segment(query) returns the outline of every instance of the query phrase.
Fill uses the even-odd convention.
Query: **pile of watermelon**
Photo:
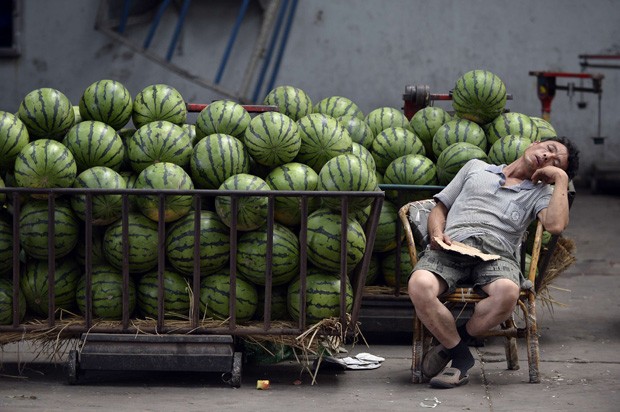
[[[455,115],[435,106],[424,109],[408,120],[398,108],[380,107],[365,115],[353,101],[343,96],[331,96],[314,103],[306,92],[293,86],[278,86],[266,95],[262,104],[276,106],[279,110],[250,114],[243,105],[227,100],[211,102],[190,122],[183,96],[170,85],[153,84],[134,96],[118,81],[100,80],[87,87],[76,106],[59,89],[37,88],[24,97],[17,111],[0,111],[0,186],[44,189],[67,188],[103,189],[101,194],[57,195],[51,222],[46,191],[23,197],[18,217],[21,268],[19,294],[30,315],[48,317],[48,253],[51,244],[55,254],[55,309],[84,314],[89,300],[94,318],[119,319],[122,314],[123,264],[130,270],[129,309],[137,318],[157,317],[159,220],[165,221],[164,309],[167,317],[188,317],[195,254],[199,256],[201,317],[229,318],[231,225],[237,230],[235,319],[239,322],[262,318],[267,274],[272,278],[271,319],[299,319],[300,228],[303,202],[308,209],[307,238],[306,321],[313,322],[339,314],[341,298],[351,310],[353,295],[350,282],[340,287],[341,199],[336,197],[275,196],[273,238],[267,239],[268,199],[261,191],[379,191],[379,184],[445,185],[469,158],[487,159],[496,163],[510,163],[530,142],[555,133],[551,125],[541,119],[505,111],[505,86],[495,74],[479,70],[464,74],[453,89]],[[404,196],[389,190],[381,215],[366,284],[395,284],[397,235],[399,202],[431,196],[429,191],[413,191]],[[13,198],[0,191],[0,324],[12,324]],[[348,198],[347,245],[347,271],[359,264],[367,251],[364,225],[368,219],[372,196]],[[252,190],[253,196],[217,196],[203,199],[197,220],[195,199],[189,194],[194,189]],[[86,257],[84,235],[85,221],[92,222],[92,292],[87,300],[84,272]],[[154,189],[159,192],[128,196],[130,213],[122,219],[123,197],[112,189]],[[407,250],[400,250],[401,273],[409,274]],[[123,220],[128,224],[128,246],[122,243]],[[267,268],[267,245],[273,245],[272,264]],[[54,239],[47,239],[49,225],[53,224]],[[197,251],[195,225],[200,224]],[[128,261],[124,261],[124,247],[129,251]],[[176,194],[160,195],[173,188]]]

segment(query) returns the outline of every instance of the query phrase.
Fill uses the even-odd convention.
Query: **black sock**
[[[463,341],[468,342],[472,340],[473,338],[467,331],[466,327],[466,323],[457,327],[457,331],[459,335]]]
[[[451,366],[460,370],[462,376],[466,376],[468,372],[474,365],[475,361],[464,339],[461,339],[455,347],[448,350],[452,359],[452,363]]]

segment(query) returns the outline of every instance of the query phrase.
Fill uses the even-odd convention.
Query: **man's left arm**
[[[533,181],[542,181],[549,184],[554,184],[554,189],[548,207],[542,210],[538,213],[538,217],[547,231],[554,235],[559,235],[565,229],[569,222],[568,184],[569,180],[565,171],[555,166],[547,166],[536,171],[532,177]]]

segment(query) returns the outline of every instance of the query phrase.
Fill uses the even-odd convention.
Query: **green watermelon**
[[[383,203],[376,229],[376,235],[373,249],[373,253],[378,252],[386,252],[396,248],[398,239],[396,235],[397,229],[401,224],[398,214],[398,208],[393,202],[386,200]],[[404,230],[401,229],[400,234],[401,241],[404,238]]]
[[[196,136],[198,140],[209,135],[219,133],[233,136],[237,138],[242,137],[251,120],[251,116],[243,106],[235,102],[227,100],[219,100],[209,104],[201,111],[196,120]]]
[[[129,272],[134,273],[141,273],[149,271],[158,265],[158,224],[139,213],[132,212],[128,214],[128,264]],[[123,262],[122,219],[109,225],[106,229],[103,241],[103,250],[107,261],[113,266],[118,269],[123,269]]]
[[[487,154],[479,147],[470,143],[464,142],[459,142],[448,146],[439,156],[436,165],[440,185],[447,185],[454,177],[458,172],[469,160],[474,159],[487,160]]]
[[[489,162],[497,165],[510,164],[521,156],[527,147],[532,143],[530,139],[515,135],[507,135],[500,138],[492,144],[491,148],[488,153]]]
[[[237,273],[245,279],[257,285],[265,285],[266,281],[268,242],[267,226],[240,235],[238,242],[237,257]],[[273,286],[287,284],[298,272],[299,266],[299,242],[296,234],[281,224],[275,223],[273,228],[272,245],[272,261],[270,267]]]
[[[77,166],[73,155],[63,144],[54,140],[46,139],[40,139],[29,143],[23,147],[16,158],[14,168],[15,178],[17,185],[21,187],[38,188],[67,188],[72,186],[77,174]]]
[[[381,271],[386,285],[393,287],[396,285],[396,280],[397,270],[400,271],[400,286],[406,286],[410,275],[413,270],[410,259],[408,249],[403,245],[400,250],[400,265],[398,268],[396,264],[396,258],[399,252],[396,248],[384,254],[381,259]]]
[[[176,318],[187,319],[190,315],[190,301],[191,291],[187,280],[181,275],[176,272],[169,270],[164,270],[163,274],[164,310],[164,318]],[[158,319],[158,296],[159,276],[157,271],[152,271],[141,276],[137,283],[137,306],[141,314],[147,318]]]
[[[40,88],[32,91],[25,96],[20,105],[18,111],[18,116],[28,130],[30,138],[35,139],[41,139],[39,138],[58,140],[62,139],[69,129],[74,125],[75,117],[73,106],[68,98],[61,91],[51,88]]]
[[[156,163],[147,167],[139,174],[134,187],[138,189],[181,190],[193,190],[194,186],[190,177],[183,168],[173,163]],[[166,195],[163,200],[164,202],[164,221],[169,222],[174,221],[188,214],[192,207],[193,197],[190,195]],[[150,194],[137,197],[137,204],[140,211],[151,220],[160,221],[159,211],[160,197],[156,194]]]
[[[96,265],[107,264],[107,261],[104,255],[103,248],[103,238],[105,231],[105,226],[94,226],[92,232],[92,239],[90,255],[91,265]],[[80,240],[76,246],[74,255],[76,260],[82,267],[86,267],[86,242],[85,233],[80,233]],[[83,226],[81,232],[85,232]]]
[[[365,120],[354,116],[342,116],[337,118],[339,122],[349,134],[353,142],[359,143],[366,148],[370,149],[375,136],[370,127]]]
[[[433,106],[428,106],[416,112],[412,117],[410,121],[410,127],[419,139],[423,142],[425,149],[425,153],[427,157],[434,156],[432,145],[433,138],[438,129],[445,123],[452,120],[450,115],[442,108]]]
[[[375,161],[377,170],[384,173],[388,165],[395,159],[399,157],[411,154],[416,154],[425,155],[425,150],[423,142],[412,132],[402,127],[389,127],[378,133],[373,141],[370,151]]]
[[[137,129],[151,122],[162,121],[167,121],[179,126],[185,123],[187,118],[187,110],[185,102],[181,94],[174,88],[168,85],[162,84],[154,84],[146,87],[136,96],[133,103],[132,114],[133,123]]]
[[[250,169],[250,161],[249,156],[242,142],[238,139],[232,136],[224,134],[212,134],[200,140],[194,147],[190,159],[191,174],[193,181],[198,188],[205,189],[217,189],[225,180],[234,175],[241,173],[248,173]]]
[[[292,161],[297,155],[301,146],[301,139],[298,129],[297,123],[287,116],[281,113],[275,112],[264,112],[254,117],[250,122],[245,132],[244,142],[247,150],[254,160],[262,165],[269,167],[275,167]]]
[[[47,259],[43,260],[33,259],[28,259],[20,279],[20,287],[24,294],[28,307],[33,313],[47,317],[48,313],[49,292],[48,273],[50,270]],[[58,314],[60,310],[71,310],[75,304],[75,296],[77,283],[82,274],[81,268],[76,260],[72,258],[65,258],[56,261],[54,271],[54,303]]]
[[[124,178],[117,172],[107,167],[97,166],[88,169],[79,174],[74,183],[73,187],[77,188],[100,189],[125,189],[127,185]],[[103,194],[92,196],[92,214],[91,221],[93,225],[106,225],[111,223],[121,217],[122,207],[122,195],[118,194]],[[85,221],[87,195],[77,194],[71,197],[71,206],[77,217]]]
[[[122,294],[123,286],[123,277],[120,270],[108,265],[97,265],[92,268],[91,298],[92,300],[92,314],[93,318],[99,318],[107,320],[121,320],[123,312]],[[76,289],[76,299],[78,308],[81,313],[85,315],[87,310],[86,303],[86,275],[83,275],[78,281]],[[136,302],[136,288],[134,279],[129,276],[128,301],[128,312],[130,316],[135,308]]]
[[[229,261],[230,247],[230,231],[215,212],[204,210],[200,211],[200,222],[199,266],[201,274],[209,274],[222,268]],[[166,255],[173,268],[184,274],[192,274],[194,269],[194,252],[195,246],[194,227],[194,214],[190,213],[177,221],[170,227],[166,235]]]
[[[105,79],[94,82],[85,89],[79,103],[79,114],[83,120],[90,120],[99,121],[107,124],[114,129],[118,130],[125,126],[132,116],[133,104],[133,100],[129,91],[123,84],[114,80]]]
[[[321,113],[336,118],[344,116],[349,116],[364,120],[364,115],[358,106],[351,100],[345,97],[339,96],[330,96],[318,102],[314,107],[314,113]]]
[[[458,119],[449,121],[440,126],[433,137],[432,145],[435,156],[438,157],[443,150],[452,144],[460,142],[466,142],[478,146],[483,151],[487,152],[487,138],[485,132],[479,125],[472,121],[465,119]]]
[[[13,266],[13,237],[12,222],[9,216],[2,213],[0,213],[0,275],[9,272]]]
[[[293,120],[296,121],[313,112],[313,107],[311,99],[304,90],[291,86],[277,86],[266,95],[263,101],[263,105],[273,105],[278,107],[280,113],[284,114]]]
[[[514,112],[509,112],[500,115],[491,122],[487,127],[487,137],[490,145],[494,144],[499,138],[509,135],[515,135],[534,141],[539,140],[538,135],[538,128],[528,115]]]
[[[341,154],[350,153],[352,142],[351,138],[348,133],[337,120],[329,116],[318,113],[313,113],[299,119],[298,123],[301,140],[301,144],[300,149],[295,161],[309,165],[318,173],[328,160]]]
[[[550,122],[539,117],[530,116],[530,118],[534,123],[537,126],[538,132],[537,140],[542,140],[553,137],[557,137],[558,135],[555,129]]]
[[[389,107],[381,107],[371,111],[366,117],[365,119],[375,137],[384,130],[388,128],[402,128],[409,129],[409,121],[401,111],[395,108]]]
[[[48,202],[43,200],[29,200],[23,207],[20,214],[19,223],[20,243],[25,252],[31,257],[39,259],[46,259],[49,253],[48,242]],[[78,221],[69,205],[63,202],[57,201],[55,206],[54,215],[54,232],[53,243],[56,258],[60,258],[69,254],[77,244],[79,235],[79,226]]]
[[[268,208],[268,198],[265,196],[239,196],[238,203],[236,230],[247,231],[256,229],[265,224],[267,220]],[[269,187],[265,181],[259,177],[247,174],[236,174],[225,180],[219,188],[219,190],[235,191],[270,191]],[[215,203],[216,212],[223,222],[230,227],[232,224],[232,200],[231,196],[216,196]]]
[[[420,155],[407,155],[395,159],[386,169],[383,182],[387,184],[414,185],[418,186],[435,185],[439,184],[436,165],[427,157]],[[403,204],[415,200],[425,199],[432,197],[433,192],[424,190],[402,190],[398,191],[394,190],[388,190],[385,197],[396,203],[400,192],[400,203],[396,205],[399,207]]]
[[[185,167],[189,164],[192,152],[191,138],[184,128],[167,121],[155,121],[147,124],[141,127],[126,141],[127,147],[127,156],[133,170],[139,173],[152,164],[160,162],[170,162]]]
[[[346,280],[345,291],[345,296],[341,296],[341,281],[339,275],[331,273],[327,273],[320,270],[310,270],[306,279],[306,323],[311,324],[317,323],[325,319],[340,316],[340,303],[341,299],[345,299],[345,309],[347,313],[352,310],[353,302],[353,290],[349,280]],[[298,279],[289,285],[288,290],[287,305],[290,316],[297,322],[300,317],[301,302],[300,297],[301,281]]]
[[[8,112],[0,111],[0,170],[3,169],[12,168],[15,160],[21,149],[29,143],[29,136],[28,131],[25,125],[18,117]]]
[[[312,191],[317,190],[318,184],[318,174],[310,167],[301,163],[292,162],[275,168],[266,176],[265,181],[272,190],[301,191]],[[302,197],[298,196],[276,196],[274,203],[274,217],[277,222],[290,226],[298,226],[301,220],[301,207]],[[320,207],[320,198],[312,196],[308,196],[308,209],[309,213]]]
[[[9,325],[13,323],[13,283],[7,279],[0,278],[0,325]],[[24,318],[26,311],[26,301],[23,292],[19,288],[18,297],[19,317],[18,322],[21,322]]]
[[[231,287],[229,274],[215,274],[206,276],[201,279],[200,292],[200,302],[201,312],[207,316],[217,319],[227,319],[230,315],[229,305],[230,301],[230,293]],[[255,286],[243,279],[237,278],[235,291],[236,297],[234,304],[236,322],[244,322],[252,319],[256,311],[258,303],[258,296]]]
[[[70,129],[64,138],[62,142],[71,152],[74,156],[77,167],[78,173],[95,166],[104,166],[119,171],[125,156],[125,150],[122,139],[111,126],[99,121],[84,121],[77,124]]]
[[[365,161],[368,166],[371,170],[376,171],[376,163],[372,154],[369,150],[359,143],[353,142],[351,148],[351,154],[355,155],[359,157],[364,161]]]
[[[288,312],[287,303],[288,285],[282,285],[272,288],[270,320],[287,320],[290,318]],[[259,320],[264,320],[265,309],[265,302],[266,292],[264,287],[257,287],[258,302],[257,303],[257,309],[254,316],[254,319]]]
[[[456,113],[459,117],[473,121],[480,125],[488,123],[504,112],[507,97],[506,88],[504,83],[497,75],[485,70],[473,70],[464,74],[457,80],[452,93],[452,105]]]
[[[316,266],[326,271],[336,272],[340,271],[341,249],[341,238],[343,235],[341,231],[341,217],[340,213],[333,212],[327,209],[319,209],[308,216],[307,229],[307,249],[308,260]],[[349,217],[346,226],[347,230],[346,237],[346,256],[347,270],[351,271],[362,259],[366,250],[366,236],[361,225],[356,219]]]

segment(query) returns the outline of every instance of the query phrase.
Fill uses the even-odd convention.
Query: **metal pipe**
[[[163,0],[160,6],[152,23],[151,27],[143,45],[143,49],[148,49],[153,38],[156,30],[166,9],[169,5],[171,0]]]
[[[191,0],[184,0],[176,26],[167,52],[166,59],[169,63],[171,61],[172,55],[176,46],[180,32],[184,23],[185,18],[187,14]]]
[[[248,8],[249,0],[244,0],[241,7],[236,20],[222,59],[215,78],[214,83],[219,84],[221,80],[222,76],[228,60],[233,46],[239,31],[240,26],[243,20]]]
[[[292,4],[288,16],[283,35],[277,55],[273,70],[268,84],[267,90],[272,90],[275,84],[275,81],[279,72],[279,70],[288,39],[297,6],[299,0],[292,0]]]
[[[133,1],[131,0],[125,0],[123,6],[122,14],[121,17],[118,28],[118,33],[123,34],[125,30],[129,14]]]

